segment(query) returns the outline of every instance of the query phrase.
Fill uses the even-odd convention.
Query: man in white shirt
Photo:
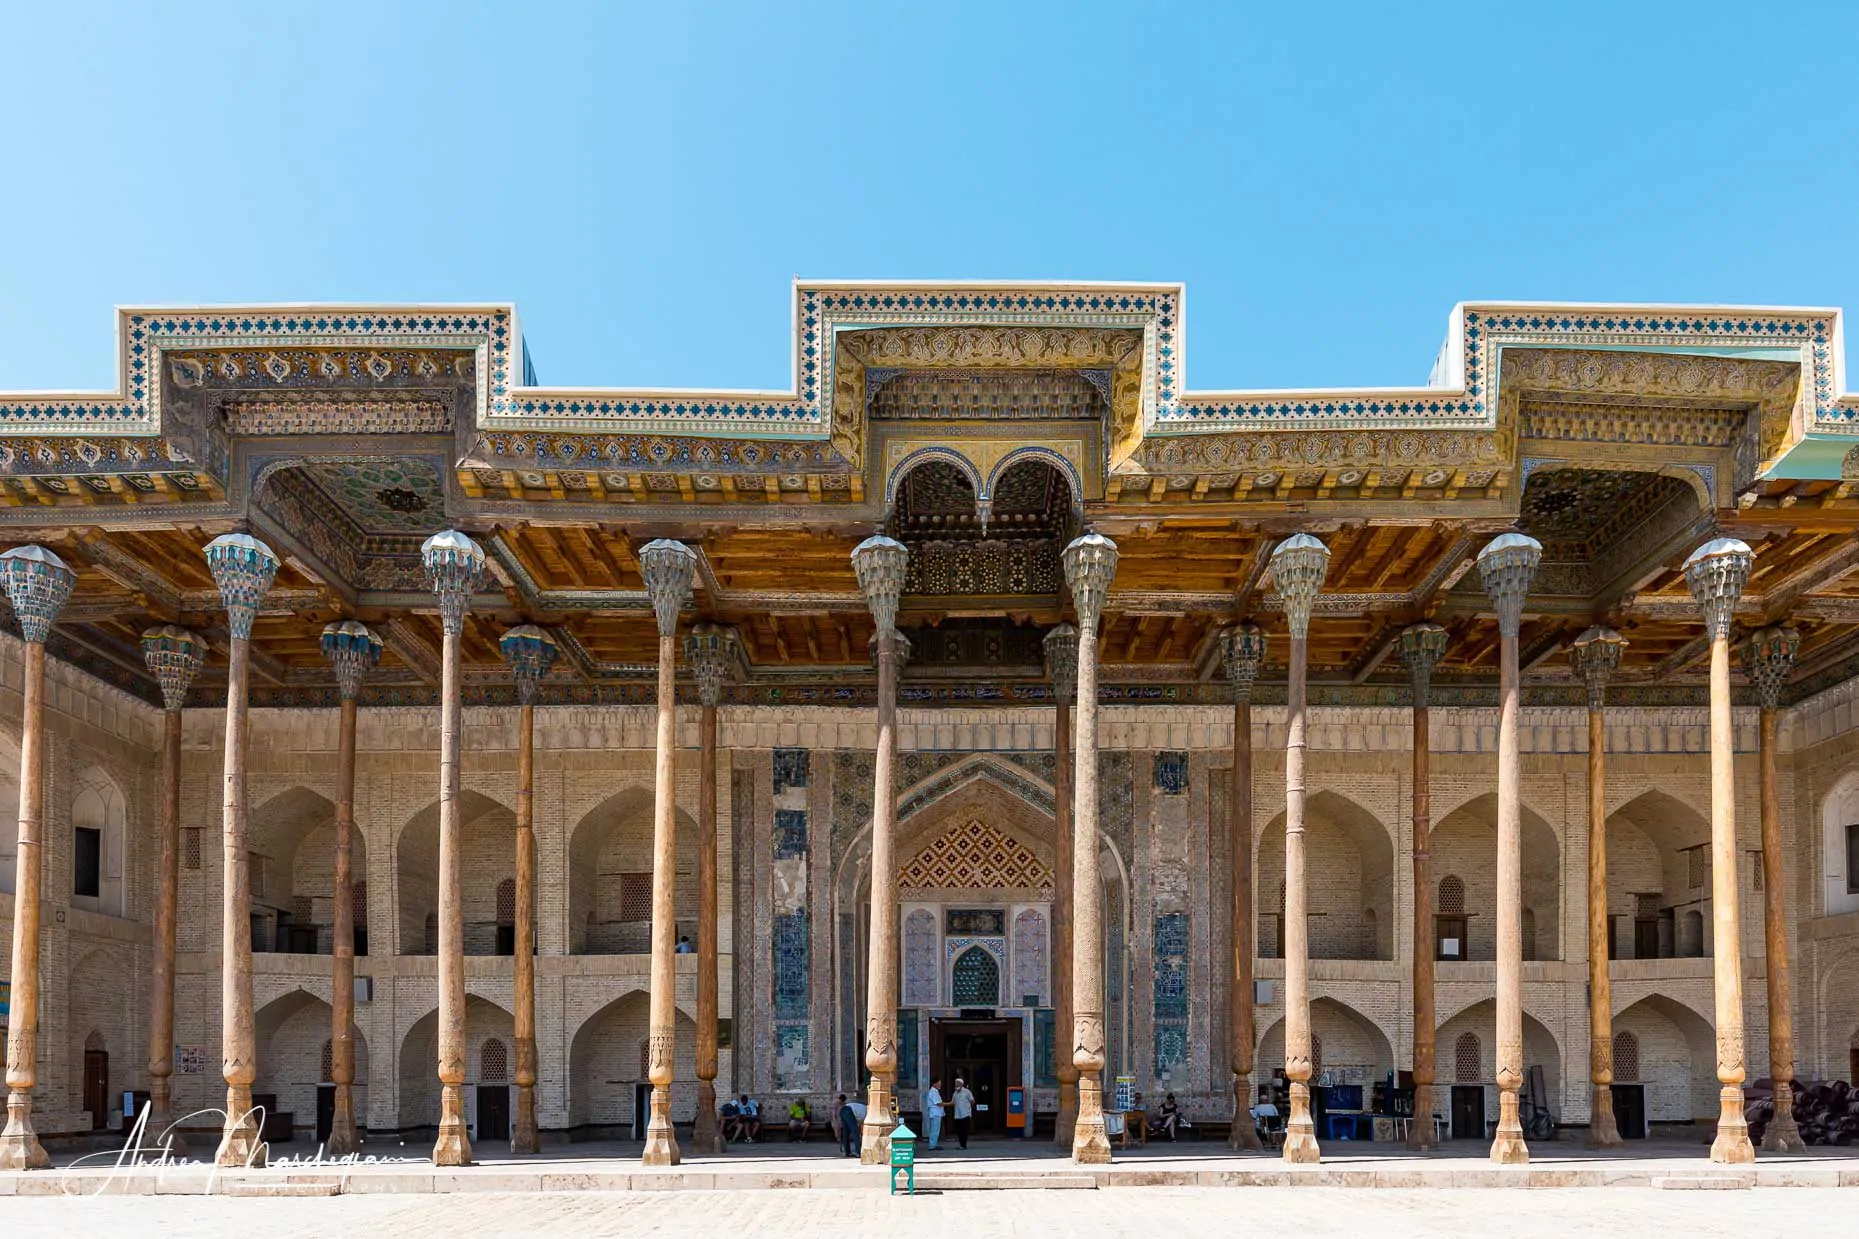
[[[952,1096],[952,1105],[955,1130],[962,1149],[967,1150],[975,1103],[975,1097],[960,1077],[955,1082],[955,1090]]]
[[[940,1090],[941,1082],[939,1078],[933,1081],[924,1098],[924,1110],[927,1128],[927,1150],[934,1151],[938,1149],[942,1123],[945,1113],[944,1099]]]

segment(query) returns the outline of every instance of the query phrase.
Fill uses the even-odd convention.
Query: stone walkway
[[[1157,1236],[1255,1233],[1313,1239],[1389,1235],[1409,1239],[1461,1239],[1468,1235],[1502,1235],[1510,1239],[1569,1239],[1660,1231],[1701,1239],[1793,1232],[1839,1239],[1854,1233],[1852,1193],[1836,1189],[1730,1192],[1671,1192],[1642,1188],[1576,1189],[1551,1194],[1510,1189],[1358,1192],[1333,1188],[1237,1194],[1215,1188],[1162,1188],[1135,1195],[1043,1191],[959,1192],[894,1199],[873,1191],[490,1194],[412,1198],[383,1195],[319,1199],[41,1198],[0,1200],[0,1231],[10,1239],[95,1234],[150,1236],[241,1236],[280,1234],[408,1239],[513,1239],[518,1236],[733,1236],[778,1239],[881,1233],[892,1239],[1022,1239],[1153,1239]]]
[[[1662,1187],[1859,1187],[1859,1149],[1817,1148],[1800,1157],[1762,1158],[1754,1167],[1721,1167],[1708,1162],[1704,1143],[1638,1141],[1621,1152],[1599,1153],[1573,1141],[1538,1143],[1528,1167],[1494,1167],[1482,1143],[1455,1143],[1438,1153],[1416,1157],[1398,1146],[1343,1142],[1326,1147],[1321,1166],[1287,1166],[1275,1156],[1235,1157],[1213,1142],[1158,1145],[1122,1151],[1109,1167],[1077,1167],[1045,1146],[999,1141],[925,1157],[918,1167],[918,1187],[926,1192],[976,1189],[1283,1186],[1404,1189]],[[691,1158],[670,1170],[641,1168],[638,1143],[560,1145],[523,1159],[480,1146],[477,1166],[439,1171],[425,1159],[425,1145],[366,1144],[363,1160],[345,1164],[317,1163],[308,1143],[276,1147],[272,1166],[260,1170],[221,1172],[202,1164],[139,1165],[112,1152],[60,1156],[53,1172],[0,1174],[0,1196],[201,1195],[330,1195],[818,1189],[883,1194],[886,1173],[839,1157],[825,1144],[739,1146],[727,1157]]]

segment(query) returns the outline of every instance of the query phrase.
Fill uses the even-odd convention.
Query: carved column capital
[[[683,643],[685,659],[698,684],[701,704],[714,708],[719,702],[723,688],[730,680],[735,661],[736,633],[733,628],[702,621],[692,626]]]
[[[675,635],[679,615],[690,603],[697,560],[696,553],[683,543],[669,539],[655,539],[640,549],[639,558],[646,588],[651,599],[660,637]]]
[[[902,543],[883,535],[876,535],[863,541],[852,551],[852,562],[857,580],[881,634],[894,631],[898,607],[908,562],[908,551]]]
[[[1574,640],[1569,651],[1570,665],[1586,684],[1589,709],[1598,712],[1604,708],[1606,688],[1619,664],[1628,641],[1613,629],[1597,625],[1587,629]]]
[[[25,545],[0,554],[0,579],[20,625],[22,635],[27,642],[43,643],[67,602],[75,583],[75,574],[55,552],[37,545]]]
[[[1049,630],[1043,640],[1044,660],[1055,700],[1060,703],[1069,703],[1075,694],[1076,686],[1078,651],[1078,634],[1076,628],[1069,624],[1062,623]]]
[[[379,636],[358,621],[346,620],[326,625],[321,636],[321,650],[333,666],[341,698],[346,701],[356,700],[366,674],[377,666],[381,656],[383,644]]]
[[[431,586],[439,601],[444,633],[455,636],[462,633],[464,615],[468,609],[471,596],[478,590],[485,568],[485,553],[476,541],[456,530],[447,530],[428,537],[422,546],[422,557]]]
[[[1412,686],[1414,707],[1421,710],[1427,707],[1432,671],[1443,656],[1448,643],[1448,632],[1436,623],[1423,621],[1408,626],[1397,636],[1395,650],[1397,658],[1409,670]]]
[[[1501,636],[1513,638],[1518,635],[1524,603],[1542,556],[1543,546],[1536,540],[1522,533],[1513,532],[1500,535],[1491,541],[1478,555],[1477,564],[1484,589],[1496,607]]]
[[[263,543],[245,534],[228,534],[214,539],[205,549],[205,555],[226,609],[232,636],[239,641],[249,639],[256,614],[275,577],[279,562],[278,557]]]
[[[1801,635],[1798,630],[1784,626],[1769,626],[1757,630],[1748,637],[1741,649],[1741,659],[1746,674],[1757,691],[1760,707],[1770,711],[1779,708],[1781,694],[1794,667],[1801,643]]]
[[[1312,535],[1300,533],[1285,539],[1271,552],[1270,573],[1273,586],[1283,600],[1291,636],[1294,640],[1306,636],[1311,610],[1324,582],[1330,555],[1329,548]]]
[[[1684,571],[1690,590],[1703,612],[1707,633],[1712,641],[1728,636],[1735,607],[1753,566],[1753,552],[1747,544],[1734,538],[1718,538],[1698,548],[1685,562]]]
[[[525,624],[506,631],[499,640],[499,648],[516,681],[519,704],[533,706],[538,700],[540,683],[548,674],[558,656],[558,647],[552,635],[545,629],[535,625]]]
[[[160,684],[166,709],[176,712],[184,707],[186,695],[202,664],[207,643],[196,633],[173,624],[149,628],[142,635],[141,642],[146,663]]]
[[[1267,647],[1267,636],[1259,626],[1248,621],[1225,628],[1220,635],[1220,649],[1225,672],[1237,702],[1249,702]]]
[[[1092,531],[1074,539],[1062,553],[1064,572],[1080,622],[1095,627],[1107,598],[1109,586],[1114,578],[1120,553],[1114,540]]]

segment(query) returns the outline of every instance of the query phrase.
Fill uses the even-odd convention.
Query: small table
[[[1147,1128],[1146,1111],[1141,1110],[1115,1112],[1122,1121],[1122,1129],[1120,1139],[1120,1147],[1128,1147],[1132,1131],[1136,1134],[1138,1144],[1146,1147]]]

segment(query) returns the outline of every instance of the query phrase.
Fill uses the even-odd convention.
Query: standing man
[[[956,1078],[953,1096],[954,1124],[960,1146],[963,1150],[967,1150],[975,1101],[974,1096],[961,1078]]]
[[[945,1104],[941,1089],[941,1079],[936,1077],[932,1082],[924,1100],[924,1110],[927,1123],[927,1151],[938,1151],[942,1124],[945,1113]]]

